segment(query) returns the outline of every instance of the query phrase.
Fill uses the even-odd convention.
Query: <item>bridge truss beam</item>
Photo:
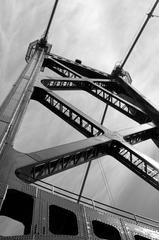
[[[37,163],[28,165],[29,166],[22,167],[16,170],[16,175],[24,181],[30,182],[34,182],[45,178],[58,173],[80,165],[106,155],[110,155],[116,159],[124,165],[158,190],[159,190],[159,164],[135,150],[135,149],[126,144],[116,140],[110,140],[105,137],[105,141],[102,135],[101,137],[90,139],[84,140],[80,142],[76,142],[76,145],[68,144],[64,146],[66,152],[61,155],[53,156],[46,159],[47,153],[45,149],[45,158],[43,152],[44,151],[28,154],[34,158],[37,154],[37,158],[41,160]],[[49,148],[48,152],[51,150]]]
[[[139,98],[135,99],[133,98],[134,91],[127,83],[123,83],[121,79],[114,79],[109,75],[80,64],[76,62],[69,61],[65,59],[52,55],[50,60],[50,55],[48,54],[43,61],[42,68],[48,67],[65,78],[63,80],[59,79],[42,80],[42,82],[49,90],[41,89],[43,88],[34,87],[32,98],[42,104],[61,118],[72,126],[81,133],[88,139],[82,141],[75,144],[70,144],[54,148],[51,149],[52,154],[50,156],[50,149],[28,154],[33,161],[29,164],[21,164],[16,170],[16,176],[26,182],[33,182],[66,170],[95,159],[107,155],[109,155],[116,159],[153,186],[154,187],[159,190],[159,167],[157,163],[136,151],[136,150],[130,146],[150,138],[158,142],[158,125],[150,123],[154,118],[150,118],[149,110],[153,109],[150,104],[144,104],[144,109],[142,108],[142,104]],[[73,89],[72,88],[86,91],[116,109],[130,118],[142,124],[149,123],[144,129],[135,131],[124,135],[112,132],[102,126],[98,123],[58,96],[54,93],[52,93],[50,89],[59,90]],[[38,161],[35,159],[38,155]],[[157,115],[157,109],[155,113]]]
[[[87,91],[89,93],[115,109],[119,111],[128,117],[140,123],[141,124],[146,123],[151,121],[151,118],[141,110],[137,107],[130,103],[107,90],[102,87],[98,85],[97,86],[98,82],[96,79],[95,83],[93,82],[88,79],[78,79],[80,80],[68,78],[70,79],[58,79],[60,80],[54,79],[44,79],[41,81],[43,85],[50,89],[51,90],[61,90],[65,89],[65,86],[68,91],[70,86],[71,90],[73,86],[74,89],[76,85],[77,86],[75,90],[80,89]]]
[[[33,182],[42,179],[46,177],[79,165],[105,155],[109,155],[115,158],[131,170],[157,189],[159,189],[159,166],[152,160],[141,154],[131,147],[130,145],[126,144],[126,141],[132,145],[151,138],[158,138],[157,127],[151,123],[143,129],[139,131],[133,132],[122,137],[122,136],[109,131],[96,122],[91,119],[80,111],[54,93],[35,87],[32,98],[42,104],[60,117],[84,135],[90,138],[84,141],[93,140],[97,137],[102,139],[102,144],[91,142],[88,148],[84,147],[79,148],[78,141],[75,150],[71,152],[71,144],[68,144],[66,148],[66,153],[53,155],[47,159],[47,157],[41,158],[39,163],[31,164],[27,166],[17,169],[16,174],[20,177],[28,176]],[[129,102],[117,96],[118,94],[115,90],[118,80],[113,86],[109,82],[113,82],[110,76],[96,71],[85,66],[83,70],[83,76],[81,76],[81,69],[84,67],[80,65],[59,57],[55,57],[56,59],[51,60],[47,58],[44,62],[43,67],[48,67],[65,78],[63,79],[58,79],[42,80],[42,82],[49,90],[80,89],[85,90],[104,102],[112,106],[131,118],[143,124],[151,121],[147,114],[140,108],[136,106],[137,104],[133,98],[130,90],[126,96],[130,100]],[[102,78],[89,80],[88,77],[93,76],[93,72],[99,76]],[[112,86],[111,91],[109,91],[105,88]],[[133,100],[136,104],[136,105],[131,103]],[[123,92],[123,86],[119,83],[122,87],[121,88]],[[33,153],[34,157],[37,153]]]
[[[85,114],[78,110],[69,103],[54,93],[52,93],[41,88],[35,87],[34,86],[34,91],[31,98],[39,102],[56,114],[61,118],[72,126],[85,136],[88,137],[103,135],[104,133],[104,128],[99,124]]]

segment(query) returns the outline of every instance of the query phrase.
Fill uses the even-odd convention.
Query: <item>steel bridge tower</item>
[[[54,239],[77,239],[81,240],[92,239],[112,239],[116,240],[121,239],[125,240],[132,239],[159,239],[159,223],[100,203],[96,201],[92,201],[88,198],[82,197],[82,188],[79,196],[60,189],[52,189],[51,193],[42,190],[29,184],[38,182],[47,177],[77,166],[106,155],[110,155],[135,173],[153,187],[159,190],[159,164],[153,160],[135,150],[132,146],[148,139],[153,139],[155,144],[159,147],[158,137],[159,117],[159,111],[151,104],[137,91],[132,87],[130,75],[119,66],[110,74],[91,68],[82,64],[79,60],[73,61],[51,53],[51,46],[47,41],[47,37],[50,25],[57,5],[56,0],[51,17],[44,35],[41,39],[30,44],[26,55],[26,66],[1,106],[0,113],[0,215],[9,217],[20,222],[24,225],[24,235],[7,237],[0,235],[0,239],[39,239],[43,240]],[[13,141],[28,105],[31,99],[37,101],[61,118],[85,136],[87,139],[27,154],[16,151],[13,147]],[[82,90],[87,92],[106,104],[106,108],[110,106],[140,124],[137,129],[124,136],[106,129],[103,125],[93,120],[88,116],[54,93],[59,90]],[[40,82],[45,86],[43,88],[35,87],[34,84],[40,71],[44,71],[48,68],[61,76],[60,78],[44,79]]]

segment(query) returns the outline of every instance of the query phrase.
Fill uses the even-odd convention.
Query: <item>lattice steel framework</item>
[[[46,38],[30,43],[26,57],[27,64],[17,81],[4,101],[0,109],[0,182],[9,187],[18,189],[20,192],[23,188],[27,189],[28,184],[77,166],[106,155],[112,156],[159,191],[159,164],[153,160],[135,150],[133,145],[151,138],[158,147],[159,139],[158,129],[159,125],[159,111],[151,104],[131,85],[127,75],[121,76],[114,74],[108,74],[89,67],[84,65],[78,61],[73,61],[50,53],[51,45],[47,43]],[[85,136],[87,139],[72,143],[63,145],[56,147],[26,154],[18,152],[13,148],[13,141],[27,107],[30,99],[35,100],[57,115]],[[140,124],[136,129],[132,130],[124,136],[118,133],[110,131],[57,95],[53,92],[59,90],[82,90],[87,92],[108,105]],[[61,76],[60,78],[44,79],[41,82],[45,88],[34,87],[35,80],[40,71],[43,71],[48,68]],[[8,187],[3,191],[1,202],[2,207]],[[35,228],[32,231],[34,236],[38,239]]]
[[[159,175],[158,164],[139,153],[131,146],[133,145],[151,138],[157,144],[158,136],[158,129],[157,125],[158,111],[130,85],[124,79],[117,77],[95,70],[83,65],[55,55],[50,54],[44,59],[43,68],[47,67],[65,78],[42,79],[41,83],[46,87],[46,90],[35,86],[31,98],[39,102],[57,115],[89,139],[73,143],[64,146],[65,151],[63,151],[59,156],[54,150],[54,155],[46,159],[41,158],[42,152],[34,153],[29,154],[40,159],[40,163],[36,162],[30,165],[19,168],[16,171],[17,176],[24,180],[24,176],[28,176],[31,179],[36,181],[86,162],[100,157],[106,155],[111,155],[156,188],[159,189],[158,185]],[[53,90],[70,90],[84,90],[120,112],[130,118],[141,124],[141,129],[130,133],[125,136],[112,132],[93,120],[88,116],[80,111],[53,92]],[[61,152],[61,146],[56,148],[57,152]],[[26,177],[24,181],[28,181]]]
[[[14,187],[36,182],[36,181],[77,166],[106,155],[110,155],[119,161],[154,187],[159,191],[159,168],[158,163],[140,153],[133,148],[133,145],[151,138],[158,146],[158,110],[140,95],[126,80],[116,76],[110,75],[69,60],[50,53],[50,44],[42,45],[39,40],[30,45],[27,56],[27,65],[5,100],[0,109],[1,152],[0,173],[0,178],[1,182]],[[23,115],[26,109],[30,99],[36,100],[65,121],[85,136],[87,139],[72,143],[28,154],[20,153],[13,149],[12,144]],[[60,97],[53,92],[56,90],[78,90],[76,89],[85,91],[102,101],[123,114],[141,124],[136,129],[132,130],[128,134],[123,136],[117,132],[112,132],[101,125]],[[62,78],[44,79],[41,82],[46,88],[34,87],[35,80],[40,70],[44,71],[45,68],[49,68],[62,76]]]

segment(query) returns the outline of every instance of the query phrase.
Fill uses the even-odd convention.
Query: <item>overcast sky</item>
[[[81,59],[84,64],[109,73],[111,72],[115,64],[123,59],[143,22],[152,5],[155,0],[59,0],[59,2],[53,23],[49,35],[49,42],[53,45],[52,52],[71,59]],[[0,0],[0,79],[1,83],[0,94],[0,103],[2,101],[10,89],[12,85],[25,65],[24,57],[29,43],[39,38],[43,33],[49,18],[52,6],[54,1],[50,0],[4,0]],[[159,219],[159,210],[158,206],[159,198],[159,192],[150,186],[115,160],[109,157],[105,157],[101,159],[115,206],[152,218]],[[84,139],[84,137],[38,103],[31,101],[15,143],[15,148],[20,151],[27,152],[33,151],[66,143],[77,140]],[[152,18],[127,63],[124,68],[129,71],[133,80],[132,84],[157,106],[159,106],[159,97],[158,93],[159,89],[159,30],[159,18]],[[77,92],[58,93],[77,107],[78,107],[95,119],[100,121],[104,108],[104,104],[85,93],[83,93]],[[104,181],[97,161],[94,160],[89,176],[85,190],[85,195],[112,205],[112,200],[108,194],[108,189],[105,188]],[[70,189],[78,193],[86,166],[83,166],[52,177],[46,180],[56,185]],[[126,128],[138,126],[137,124],[113,110],[109,108],[107,117],[104,123],[105,127],[110,129],[116,131]],[[159,152],[156,146],[150,140],[135,146],[141,151],[158,161]],[[154,13],[159,15],[159,6]],[[48,71],[47,76],[51,75]]]

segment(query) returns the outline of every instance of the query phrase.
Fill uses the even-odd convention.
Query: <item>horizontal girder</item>
[[[60,90],[62,89],[69,88],[69,86],[74,87],[75,85],[79,87],[78,88],[86,91],[109,105],[127,116],[136,121],[140,123],[146,123],[151,121],[147,114],[146,114],[141,110],[137,107],[130,103],[124,100],[116,95],[105,89],[93,82],[88,79],[72,79],[70,78],[66,80],[67,79],[59,79],[59,80],[56,78],[54,83],[54,79],[43,79],[42,81],[43,85],[50,89],[50,90],[54,90],[55,83],[56,85],[56,89],[57,89],[59,85]]]
[[[108,155],[112,156],[142,178],[149,183],[154,187],[159,190],[159,164],[151,159],[144,156],[128,145],[119,141],[115,140],[110,140],[104,136],[100,136],[77,142],[76,141],[76,145],[72,144],[72,143],[64,145],[65,150],[61,155],[56,146],[56,150],[52,157],[50,155],[46,150],[37,153],[36,152],[29,155],[33,158],[37,156],[39,162],[20,168],[16,170],[16,175],[20,178],[24,180],[33,182],[47,177],[66,170],[103,156]],[[57,156],[54,154],[58,152]],[[63,146],[59,146],[60,149]],[[48,148],[48,152],[50,151]]]
[[[51,58],[47,58],[44,60],[43,67],[46,67],[60,75],[60,76],[65,77],[75,78],[79,78],[82,76],[80,75],[74,71],[70,69],[64,65],[63,65],[57,61],[55,60],[49,59]]]
[[[49,58],[45,59],[43,66],[47,67],[61,76],[64,77],[76,78],[79,77],[79,78],[84,77],[93,79],[98,79],[98,81],[93,82],[108,90],[112,92],[117,94],[124,99],[134,104],[135,104],[135,101],[130,97],[128,93],[122,86],[119,82],[118,80],[114,79],[115,78],[111,75],[106,73],[89,67],[78,63],[77,61],[73,61],[54,54],[51,54]],[[73,88],[72,87],[68,90],[72,90]],[[100,82],[99,78],[100,79],[102,80]],[[107,80],[109,81],[104,81]]]
[[[154,125],[151,122],[151,125],[145,124],[132,129],[132,130],[130,129],[128,133],[122,133],[122,130],[121,133],[124,137],[123,137],[125,141],[131,144],[132,145],[145,141],[149,139],[158,139],[158,128]]]
[[[99,78],[103,79],[107,78],[111,78],[111,75],[106,73],[82,64],[77,62],[78,61],[72,61],[68,59],[54,54],[50,54],[50,57],[44,60],[44,66],[50,68],[51,64],[51,61],[49,63],[49,60],[51,60],[58,62],[58,63],[63,65],[63,67],[65,66],[66,68],[71,70],[75,72],[76,72],[76,74],[89,78]]]
[[[114,76],[98,70],[89,67],[78,63],[78,62],[67,59],[54,54],[50,54],[48,58],[45,59],[43,66],[47,67],[64,77],[79,78],[84,77],[89,78],[93,78],[104,79],[95,83],[98,85],[102,86],[102,88],[105,88],[113,93],[117,94],[121,98],[129,102],[143,110],[148,116],[151,116],[151,118],[156,125],[159,126],[159,113],[158,109],[154,106],[146,99],[143,97],[141,93],[140,93],[123,79],[117,76]],[[103,81],[105,79],[110,80],[110,82],[116,82],[108,86],[108,81],[106,81],[106,85]]]
[[[116,81],[118,81],[121,86],[122,84],[122,86],[132,99],[134,99],[136,105],[141,109],[149,116],[150,116],[153,122],[158,128],[159,126],[159,110],[147,99],[139,92],[133,87],[128,84],[125,83],[122,78],[117,78]]]
[[[77,130],[84,135],[84,136],[89,137],[106,134],[110,138],[112,138],[113,134],[113,133],[96,122],[89,117],[73,107],[72,105],[54,93],[51,93],[43,89],[36,87],[35,88],[31,98],[39,102],[52,111],[64,120],[66,121]],[[121,133],[121,137],[117,136],[115,137],[118,138],[122,138],[122,136],[124,136],[124,140],[129,143],[133,145],[146,140],[151,139],[156,139],[158,138],[157,129],[154,124],[151,123],[150,125],[147,124],[139,126],[135,129],[131,130],[127,133]]]
[[[62,99],[58,96],[43,89],[36,87],[35,86],[32,98],[33,99],[38,101],[50,109],[86,136],[89,137],[94,136],[98,136],[80,142],[75,144],[66,144],[62,149],[62,146],[59,146],[59,151],[56,149],[51,157],[44,149],[44,153],[33,153],[29,155],[33,158],[38,154],[38,160],[36,163],[25,166],[16,170],[16,175],[26,181],[31,181],[33,182],[47,177],[52,175],[80,165],[92,160],[106,155],[110,155],[119,161],[142,178],[153,186],[157,189],[159,189],[159,167],[156,162],[142,155],[128,145],[124,143],[124,141],[117,136],[118,140],[115,140],[113,134],[107,132],[107,138],[106,135],[106,130],[96,123],[95,123],[84,115],[78,110],[76,111],[74,107]],[[141,137],[141,132],[136,132],[139,136],[137,137],[133,135],[125,136],[125,140],[126,140],[132,144],[134,144],[145,139]],[[147,133],[147,138],[152,137],[154,126],[147,128],[143,129],[144,134]],[[84,118],[85,124],[82,123]],[[68,118],[70,120],[65,120]],[[76,118],[78,120],[76,123]],[[78,124],[78,127],[75,125]],[[132,138],[132,141],[129,140]]]
[[[28,181],[30,177],[33,182],[44,178],[55,174],[69,169],[85,163],[89,161],[103,156],[107,154],[107,150],[109,143],[110,145],[110,140],[105,137],[105,139],[99,137],[95,137],[89,139],[80,141],[75,143],[65,144],[63,147],[62,154],[60,152],[56,146],[55,148],[55,152],[52,151],[53,153],[51,158],[50,153],[48,153],[44,150],[45,156],[43,161],[43,156],[41,159],[41,154],[42,156],[44,155],[42,151],[37,153],[32,153],[29,155],[33,158],[35,158],[37,154],[38,156],[38,160],[40,157],[40,162],[38,163],[33,164],[17,169],[16,172],[17,176],[23,179],[24,180]],[[63,146],[58,146],[60,150]],[[47,155],[49,155],[49,157],[47,160]],[[50,149],[47,150],[50,151]],[[55,154],[58,153],[57,155]]]
[[[95,83],[97,84],[116,94],[127,101],[137,106],[144,111],[147,115],[151,116],[152,119],[154,123],[158,126],[159,126],[159,113],[155,106],[152,105],[148,100],[143,97],[141,93],[140,93],[123,79],[117,76],[114,76],[98,70],[89,67],[78,63],[77,61],[72,61],[66,58],[64,58],[54,54],[50,54],[48,58],[45,59],[44,63],[44,67],[47,67],[64,77],[79,78],[84,77],[89,78],[93,78],[104,79]],[[110,85],[106,80],[106,84],[102,81],[106,79],[109,80],[114,83]],[[56,66],[58,63],[58,67]]]
[[[77,84],[72,81],[72,79],[64,78],[56,80],[54,79],[45,79],[41,80],[41,81],[43,85],[51,90],[82,90]],[[111,92],[120,96],[120,94],[126,94],[125,90],[123,89],[121,85],[120,85],[116,82],[109,79],[103,79],[105,80],[99,79],[91,79],[94,83]],[[45,80],[49,80],[50,81],[45,81]]]
[[[85,114],[78,110],[69,103],[54,93],[51,93],[45,90],[38,87],[35,87],[31,98],[39,102],[56,114],[76,129],[85,136],[88,137],[103,135],[105,131],[103,127]]]
[[[127,145],[115,140],[114,139],[112,145],[111,143],[110,152],[111,156],[112,156],[131,170],[146,181],[147,182],[149,183],[157,189],[159,190],[159,163],[140,153],[133,149],[128,145]]]

